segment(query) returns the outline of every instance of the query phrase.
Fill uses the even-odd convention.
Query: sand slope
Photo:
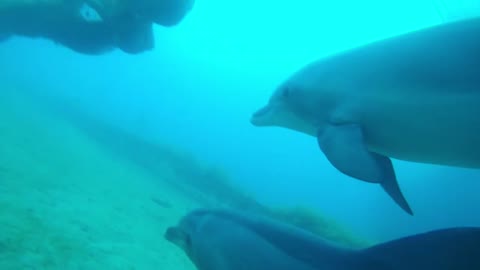
[[[300,208],[287,209],[262,205],[232,182],[228,174],[218,167],[205,164],[194,156],[176,147],[150,141],[103,122],[97,117],[76,108],[75,103],[47,98],[42,91],[32,92],[7,85],[4,81],[0,93],[0,270],[35,269],[119,269],[153,269],[194,270],[193,266],[184,253],[163,238],[164,230],[175,223],[187,212],[197,207],[225,206],[260,213],[303,228],[340,244],[357,247],[369,245],[368,241],[357,237],[335,221],[312,209]]]
[[[194,269],[183,253],[163,239],[163,232],[167,226],[175,223],[186,211],[199,206],[167,184],[152,178],[141,169],[132,165],[101,148],[69,123],[42,110],[10,86],[0,93],[0,269],[174,269]],[[173,177],[169,170],[165,168],[165,178]]]

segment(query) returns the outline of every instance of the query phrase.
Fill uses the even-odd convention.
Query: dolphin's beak
[[[176,245],[185,250],[187,249],[187,247],[186,240],[188,236],[187,235],[181,228],[177,227],[169,227],[165,232],[164,237],[166,240]]]
[[[185,233],[183,233],[181,229],[177,227],[168,227],[163,236],[166,240],[173,243],[177,245],[181,245],[183,242],[185,237]]]
[[[255,126],[263,126],[268,125],[268,119],[271,111],[271,107],[268,105],[264,107],[263,107],[253,114],[250,120],[251,123]]]
[[[175,243],[177,243],[180,237],[180,234],[178,228],[174,227],[170,227],[165,231],[164,238],[170,242]]]

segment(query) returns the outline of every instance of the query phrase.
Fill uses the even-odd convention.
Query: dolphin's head
[[[182,218],[176,226],[168,227],[164,235],[165,239],[181,248],[198,269],[202,270],[209,269],[238,269],[229,267],[225,263],[234,261],[238,258],[232,258],[222,256],[222,254],[229,254],[228,249],[236,249],[238,246],[235,239],[237,234],[231,231],[238,230],[238,225],[224,217],[223,212],[210,209],[199,209],[190,212]]]
[[[193,262],[194,260],[194,245],[195,235],[200,225],[208,214],[207,210],[196,210],[183,217],[177,225],[167,228],[167,229],[164,235],[165,239],[181,248]]]
[[[267,105],[260,109],[252,115],[250,122],[255,126],[276,126],[283,127],[312,135],[316,134],[316,128],[318,119],[317,116],[323,114],[321,104],[322,92],[317,90],[315,86],[315,82],[306,77],[306,73],[303,71],[296,74],[279,86],[272,95]]]

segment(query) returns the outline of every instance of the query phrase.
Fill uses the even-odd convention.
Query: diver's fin
[[[380,261],[391,267],[386,269],[398,269],[421,270],[427,269],[444,270],[461,270],[480,269],[480,228],[468,227],[459,227],[432,231],[406,237],[380,244],[360,251],[362,257],[368,257],[375,260]]]
[[[320,147],[326,157],[335,168],[347,175],[363,181],[374,183],[379,183],[394,201],[404,210],[411,215],[413,214],[398,185],[392,163],[388,157],[377,154],[368,150],[364,142],[363,133],[360,126],[355,124],[348,124],[344,125],[329,125],[318,131],[317,138]]]

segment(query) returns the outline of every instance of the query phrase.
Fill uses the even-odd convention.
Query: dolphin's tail
[[[439,230],[411,236],[395,240],[374,246],[361,251],[362,255],[366,256],[378,262],[381,267],[380,269],[372,268],[369,270],[382,270],[386,269],[397,270],[424,270],[428,269],[437,270],[471,270],[480,269],[480,228],[464,227]]]

